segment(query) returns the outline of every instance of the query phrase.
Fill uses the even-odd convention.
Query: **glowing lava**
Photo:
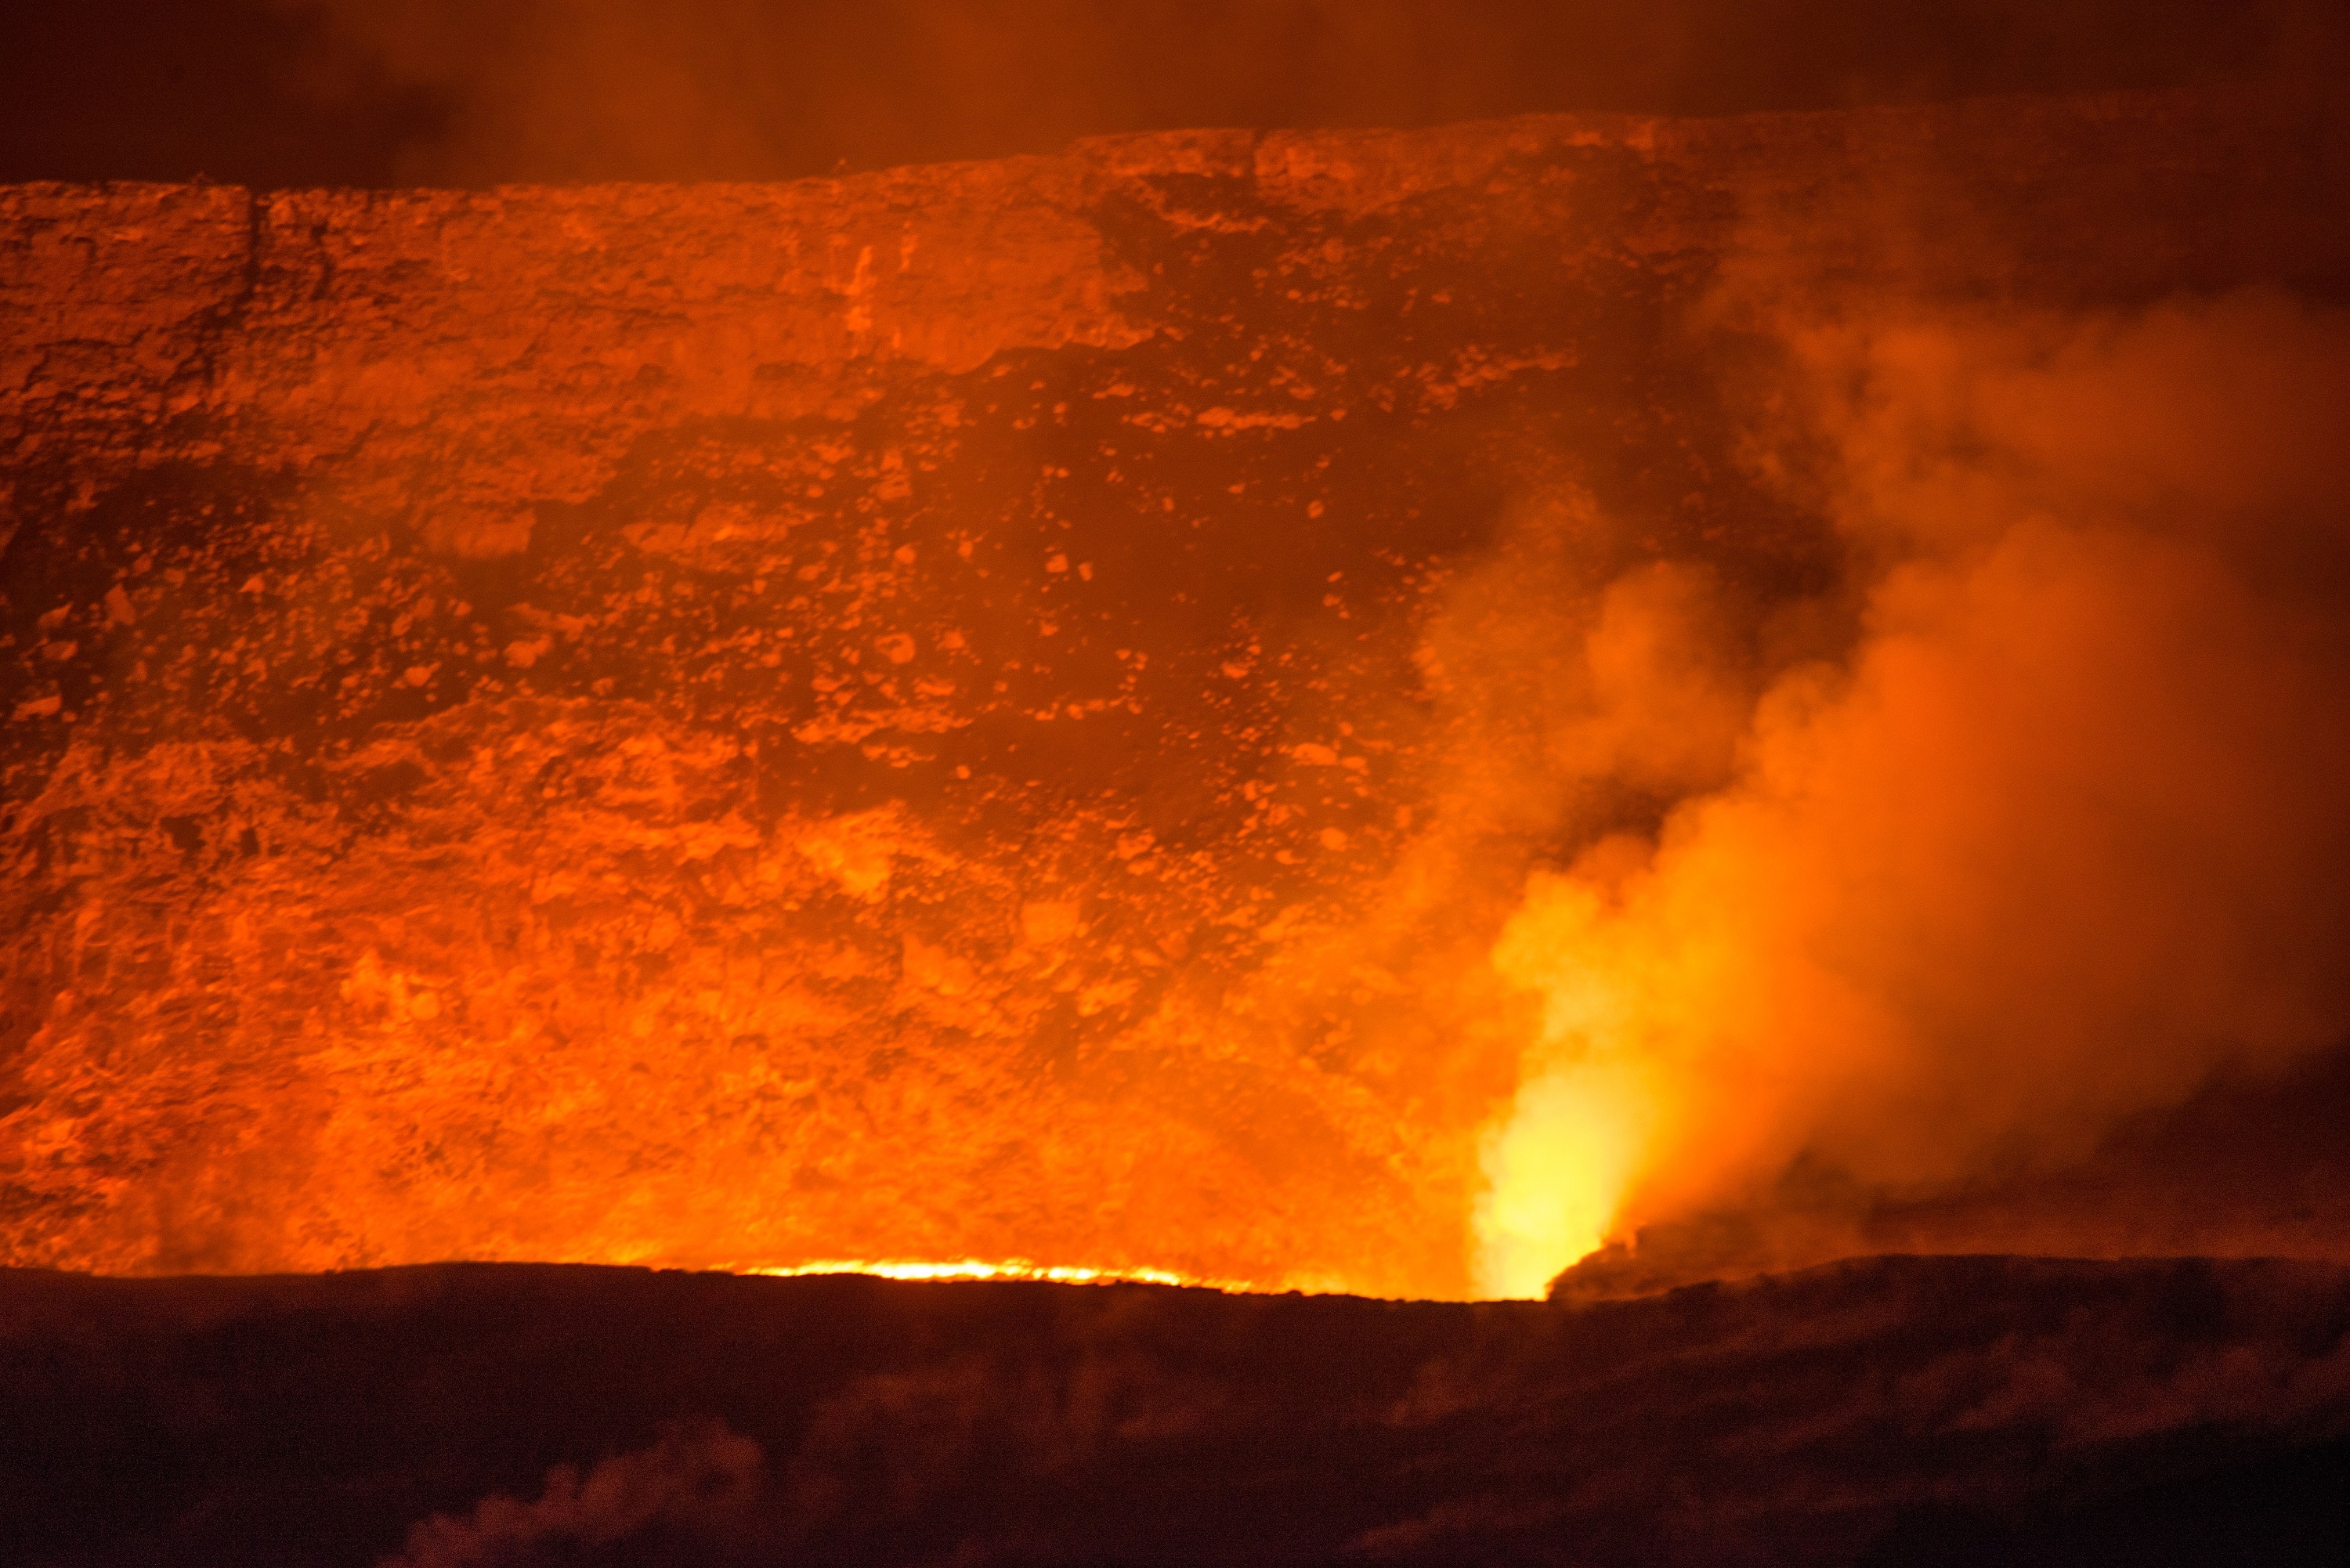
[[[2350,1023],[2349,663],[2343,657],[2345,317],[2257,285],[2282,267],[2350,276],[2291,189],[2313,147],[2267,100],[2196,97],[1689,122],[1548,119],[1401,133],[1194,133],[798,185],[267,194],[208,186],[0,190],[0,1262],[116,1272],[310,1271],[463,1258],[824,1270],[1342,1288],[1377,1296],[1528,1295],[1578,1255],[1648,1223],[1758,1201],[1797,1168],[1862,1203],[2074,1158],[2123,1117],[2305,1059]]]
[[[825,1260],[779,1267],[742,1267],[732,1272],[777,1277],[848,1274],[911,1281],[1023,1281],[1086,1284],[1145,1283],[1215,1291],[1223,1293],[1256,1293],[1302,1288],[1295,1286],[1266,1286],[1250,1282],[1202,1279],[1150,1268],[1102,1268],[1043,1264],[1028,1260],[985,1261],[968,1259],[950,1262]]]

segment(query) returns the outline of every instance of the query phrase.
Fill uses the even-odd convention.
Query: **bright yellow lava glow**
[[[786,1266],[767,1266],[744,1269],[741,1272],[775,1277],[855,1274],[905,1281],[1033,1281],[1063,1283],[1102,1284],[1138,1282],[1212,1290],[1227,1293],[1263,1293],[1266,1287],[1251,1282],[1201,1278],[1149,1267],[1103,1268],[1040,1264],[1025,1259],[993,1261],[965,1259],[955,1261],[910,1261],[825,1260]]]
[[[1477,1262],[1478,1284],[1486,1299],[1540,1299],[1556,1273],[1603,1246],[1644,1151],[1644,1136],[1654,1120],[1631,1074],[1583,1063],[1537,1078],[1522,1087],[1511,1120],[1488,1140],[1483,1154],[1490,1187],[1476,1207],[1472,1222],[1481,1248]]]

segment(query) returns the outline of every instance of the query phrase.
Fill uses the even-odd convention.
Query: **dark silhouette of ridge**
[[[2337,1563],[2350,1540],[2338,1490],[2350,1416],[2350,1270],[2272,1262],[1978,1259],[1879,1259],[1586,1308],[1243,1296],[1157,1287],[744,1278],[588,1267],[453,1265],[312,1277],[110,1280],[18,1271],[0,1281],[0,1559],[29,1563]]]

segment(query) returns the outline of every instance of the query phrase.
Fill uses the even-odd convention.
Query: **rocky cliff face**
[[[1572,599],[1642,559],[1692,561],[1765,599],[1832,577],[1838,545],[1801,487],[1749,461],[1790,302],[1814,317],[1891,300],[2077,306],[2266,283],[2336,286],[2350,268],[2329,204],[2339,141],[2288,106],[2204,98],[2035,103],[1700,122],[1539,119],[1410,133],[1171,135],[1081,146],[1064,156],[782,186],[255,194],[219,186],[0,190],[0,1259],[110,1271],[311,1269],[463,1256],[739,1264],[976,1255],[1430,1294],[1458,1293],[1480,1129],[1513,1085],[1510,1008],[1475,966],[1532,864],[1572,850],[1544,815],[1447,807],[1525,742],[1487,694],[1541,679],[1541,650],[1443,636],[1458,587],[1508,537],[1538,543],[1524,591]]]

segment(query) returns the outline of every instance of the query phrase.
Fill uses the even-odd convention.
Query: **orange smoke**
[[[0,617],[0,1262],[123,1272],[311,1270],[470,1258],[1230,1282],[1421,1296],[1528,1293],[1600,1242],[1752,1218],[1799,1231],[1805,1192],[1878,1210],[2066,1163],[2132,1115],[2304,1058],[2350,1023],[2343,522],[2346,317],[2262,295],[2090,317],[2063,301],[2142,299],[2147,276],[2260,275],[2205,230],[2306,277],[2334,263],[2256,202],[2230,226],[2199,204],[2244,150],[2302,149],[2306,124],[2218,105],[2096,103],[1754,123],[1477,126],[1420,137],[1191,137],[817,187],[222,197],[211,189],[15,194],[26,321],[20,448]],[[2033,273],[2001,237],[2126,174],[2111,207],[2195,213]],[[206,423],[170,423],[182,381],[211,365]],[[2045,310],[1951,306],[2003,277]],[[602,50],[640,7],[563,36]],[[1975,213],[1994,234],[1975,254],[1943,237]],[[1939,1242],[2022,1245],[2024,1222]]]
[[[1485,1133],[1476,1277],[1492,1294],[1535,1294],[1561,1267],[1637,1225],[1750,1195],[1801,1156],[1881,1190],[1917,1191],[1992,1168],[2063,1163],[2126,1113],[2177,1103],[2219,1070],[2271,1070],[2339,1040],[2350,1023],[2350,665],[2338,607],[2350,546],[2339,410],[2350,403],[2350,316],[2255,296],[2163,306],[2134,319],[1793,330],[1804,427],[1825,438],[1824,483],[1856,566],[1856,637],[1842,658],[1769,661],[1773,635],[1835,618],[1835,597],[1786,608],[1762,631],[1759,695],[1742,713],[1726,777],[1679,797],[1653,833],[1609,836],[1562,869],[1537,874],[1492,954],[1500,973],[1540,996],[1544,1015],[1513,1105]],[[1702,775],[1734,680],[1652,576],[1618,583],[1588,635],[1591,711],[1563,726],[1568,762],[1652,784]],[[1769,461],[1798,485],[1803,441],[1783,431]]]

